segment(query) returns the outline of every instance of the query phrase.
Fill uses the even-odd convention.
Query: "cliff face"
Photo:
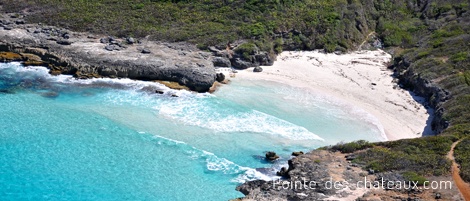
[[[428,106],[434,109],[433,120],[432,118],[431,126],[432,130],[437,134],[441,133],[449,126],[450,122],[444,119],[443,117],[445,109],[443,105],[445,101],[449,100],[451,96],[450,92],[444,89],[437,84],[430,80],[422,77],[414,69],[410,67],[410,62],[405,58],[397,58],[393,66],[390,66],[394,69],[395,75],[399,80],[399,84],[403,87],[413,92],[422,97],[426,98]]]
[[[0,31],[0,51],[31,54],[40,57],[40,61],[36,61],[50,68],[52,74],[69,74],[79,78],[105,77],[126,78],[141,80],[156,80],[173,81],[186,86],[195,91],[202,92],[208,91],[215,81],[216,73],[213,65],[210,61],[211,54],[199,50],[192,45],[180,43],[162,43],[144,40],[134,42],[124,39],[117,39],[105,37],[100,38],[96,36],[73,32],[63,29],[46,26],[17,23],[6,17],[0,21],[1,26],[7,27]],[[29,60],[25,57],[19,60]]]

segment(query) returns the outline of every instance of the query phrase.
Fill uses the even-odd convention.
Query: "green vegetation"
[[[366,167],[381,171],[389,171],[393,170],[404,171],[412,171],[422,175],[442,175],[448,173],[450,170],[451,163],[446,159],[446,155],[450,149],[452,143],[458,139],[450,136],[437,136],[435,137],[428,137],[410,140],[410,139],[388,142],[376,143],[374,148],[361,152],[355,162],[366,164]]]
[[[456,162],[460,165],[460,174],[463,180],[470,181],[470,138],[466,138],[457,145],[454,150],[454,154]],[[470,134],[470,130],[469,132],[468,130],[466,134]]]
[[[414,172],[405,172],[401,175],[403,175],[406,181],[417,182],[418,186],[423,186],[426,181],[428,181],[427,179],[421,176]]]
[[[331,147],[330,149],[334,151],[339,151],[343,153],[352,153],[359,150],[363,150],[364,149],[373,147],[373,144],[368,142],[364,140],[360,140],[358,141],[347,143],[340,143]]]
[[[297,49],[316,49],[323,48],[330,52],[337,50],[345,51],[351,49],[364,40],[365,36],[377,27],[387,45],[398,45],[409,46],[414,44],[415,40],[407,31],[411,30],[415,32],[424,28],[421,21],[404,2],[387,0],[383,1],[350,0],[325,0],[321,1],[311,0],[298,1],[288,0],[225,0],[221,1],[209,0],[196,0],[192,1],[176,0],[145,0],[127,1],[105,0],[0,0],[5,10],[10,11],[30,10],[35,12],[27,18],[31,22],[40,22],[78,30],[121,36],[150,37],[157,40],[176,41],[185,41],[197,44],[202,48],[211,45],[218,45],[242,39],[249,40],[266,47],[260,49],[273,51],[278,53],[284,49],[292,50]],[[283,39],[281,44],[278,39]]]
[[[398,170],[404,172],[413,172],[417,174],[407,173],[410,178],[429,175],[441,175],[450,172],[450,162],[444,158],[452,142],[460,138],[470,135],[470,8],[467,0],[429,0],[424,4],[420,1],[380,0],[195,0],[141,0],[129,1],[107,0],[0,0],[0,4],[4,11],[14,12],[21,11],[32,11],[27,20],[31,22],[40,22],[72,29],[119,36],[149,37],[150,39],[168,41],[185,41],[195,44],[202,49],[215,45],[225,47],[226,44],[240,40],[247,42],[235,50],[248,60],[252,58],[252,54],[258,51],[267,51],[274,55],[285,50],[300,50],[323,49],[329,52],[353,50],[364,41],[369,33],[375,32],[386,48],[394,56],[393,65],[397,76],[409,78],[417,82],[402,83],[404,87],[421,91],[433,107],[440,108],[440,123],[444,122],[450,126],[439,136],[390,142],[372,143],[361,141],[334,146],[330,149],[347,153],[359,153],[355,161],[375,170],[382,171]],[[466,181],[470,181],[469,140],[465,140],[456,148],[457,160],[462,166],[462,176]],[[425,92],[416,85],[424,80],[432,82],[444,90],[443,94],[449,94],[446,101],[442,103],[438,100],[443,98],[434,93]]]
[[[362,165],[367,169],[372,169],[379,172],[396,171],[403,172],[405,177],[414,181],[421,181],[425,180],[422,176],[431,175],[438,176],[448,174],[450,171],[451,163],[446,156],[453,142],[459,139],[457,137],[445,135],[440,136],[426,137],[415,139],[408,139],[386,142],[371,143],[364,141],[359,141],[343,144],[336,145],[328,148],[331,150],[346,153],[352,153],[356,156],[353,162]]]

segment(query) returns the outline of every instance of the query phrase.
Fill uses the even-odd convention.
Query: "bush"
[[[425,177],[418,175],[416,172],[408,171],[402,174],[405,180],[411,182],[418,182],[418,186],[420,186],[424,185],[425,182],[428,181]]]
[[[467,52],[460,52],[454,55],[450,58],[452,62],[459,62],[467,60],[469,57],[469,53]]]
[[[360,140],[356,141],[348,143],[340,143],[331,147],[330,149],[334,151],[339,151],[342,153],[352,153],[359,150],[362,150],[373,147],[373,144],[368,142],[364,140]]]

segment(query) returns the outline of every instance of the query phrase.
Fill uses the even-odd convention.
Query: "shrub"
[[[359,140],[357,141],[356,141],[348,143],[340,143],[331,147],[331,150],[343,152],[341,153],[352,153],[359,150],[362,150],[373,147],[372,143],[370,143],[364,140]]]
[[[467,52],[460,52],[454,55],[450,58],[452,62],[459,62],[467,60],[469,57],[469,53]]]
[[[424,185],[425,182],[428,181],[425,177],[418,175],[416,172],[408,171],[402,174],[405,180],[411,182],[417,182],[418,184],[418,186],[420,186]]]

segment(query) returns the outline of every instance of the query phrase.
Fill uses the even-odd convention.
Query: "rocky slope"
[[[7,15],[0,18],[0,52],[22,53],[22,57],[16,58],[3,57],[4,60],[29,60],[28,64],[47,65],[53,74],[70,74],[79,78],[102,77],[127,78],[141,80],[156,80],[173,81],[186,86],[195,91],[202,92],[208,91],[215,81],[216,75],[214,67],[211,61],[211,53],[200,51],[195,46],[183,43],[164,43],[145,40],[138,40],[130,38],[121,39],[75,32],[55,27],[33,24],[24,24],[23,20],[12,15]]]
[[[257,180],[248,182],[237,187],[237,190],[243,193],[245,197],[232,200],[233,201],[289,201],[342,200],[348,201],[352,200],[365,201],[388,200],[411,200],[415,201],[426,200],[433,200],[464,201],[454,183],[450,184],[444,189],[444,185],[439,189],[426,189],[421,185],[415,186],[413,185],[407,189],[387,188],[387,182],[391,181],[395,182],[400,181],[404,183],[409,180],[403,172],[378,172],[372,169],[364,172],[362,165],[355,163],[357,153],[351,154],[344,154],[337,151],[327,150],[316,150],[289,160],[289,167],[277,173],[285,175],[281,180],[269,181],[265,181]],[[452,181],[452,177],[448,175],[444,176],[436,176],[428,177],[428,181]]]

